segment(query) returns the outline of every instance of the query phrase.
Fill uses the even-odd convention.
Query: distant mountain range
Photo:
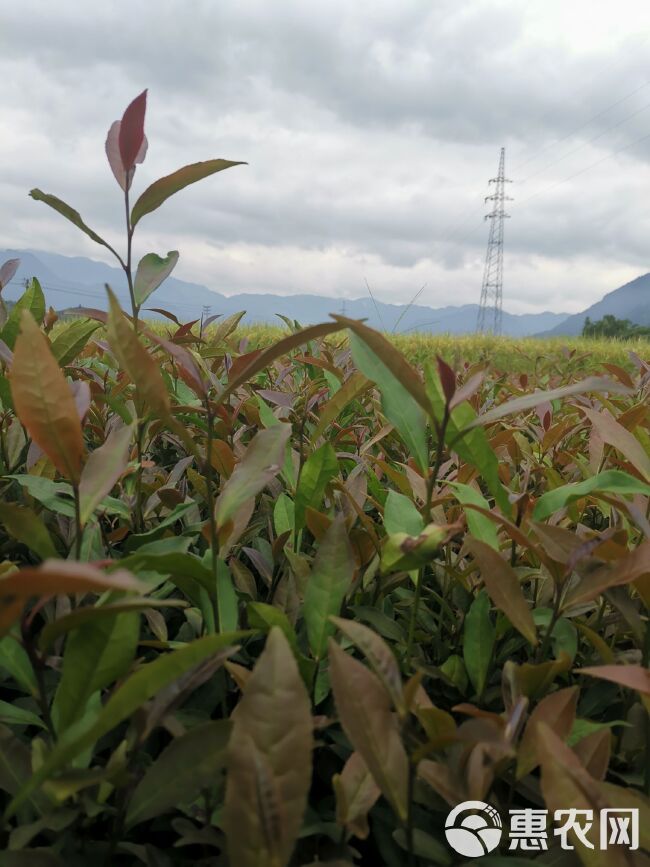
[[[372,327],[402,333],[412,331],[459,334],[474,332],[479,305],[474,304],[436,308],[419,305],[375,303],[371,298],[335,299],[313,294],[289,295],[243,293],[227,296],[201,285],[169,277],[149,300],[148,306],[166,309],[183,321],[199,318],[204,307],[210,307],[210,313],[226,315],[245,310],[247,322],[278,322],[277,313],[307,324],[327,320],[331,312],[343,313],[353,318],[365,318]],[[59,310],[81,306],[107,309],[106,282],[110,285],[125,308],[129,307],[126,279],[121,269],[84,257],[69,257],[38,250],[0,250],[0,264],[8,258],[21,258],[21,265],[15,277],[2,293],[7,300],[15,300],[20,296],[25,279],[36,276],[43,287],[48,304]],[[579,314],[571,315],[549,312],[516,315],[503,311],[503,333],[511,336],[579,334],[587,314],[595,321],[607,313],[641,324],[650,324],[650,273],[604,296],[601,301]]]
[[[587,316],[594,322],[601,319],[609,313],[619,319],[628,319],[634,324],[646,326],[650,326],[650,273],[641,276],[607,294],[599,301],[580,313],[569,316],[552,328],[544,332],[543,336],[568,335],[580,335]]]

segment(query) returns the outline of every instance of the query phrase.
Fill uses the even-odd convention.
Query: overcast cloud
[[[105,131],[137,93],[148,86],[148,157],[135,176],[134,190],[186,163],[218,156],[247,162],[181,193],[141,223],[137,252],[181,250],[176,276],[225,292],[315,293],[336,298],[363,296],[366,279],[379,299],[399,304],[426,284],[419,301],[434,306],[479,301],[487,227],[482,220],[488,178],[496,173],[500,145],[505,147],[513,200],[506,232],[504,307],[512,312],[579,311],[620,284],[650,270],[650,8],[645,0],[376,0],[309,2],[305,0],[171,0],[92,3],[75,0],[0,5],[0,66],[1,80],[0,191],[3,213],[0,247],[30,247],[102,259],[105,251],[26,194],[35,185],[70,202],[99,233],[120,244],[123,218],[120,192],[104,159]]]

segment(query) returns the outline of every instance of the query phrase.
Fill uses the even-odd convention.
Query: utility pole
[[[211,305],[203,305],[202,310],[200,326],[200,336],[201,338],[203,333],[204,321],[209,317],[211,310]]]
[[[505,177],[505,148],[501,148],[498,174],[496,178],[490,179],[489,184],[495,184],[495,190],[493,194],[486,197],[485,202],[493,202],[492,210],[484,218],[490,221],[490,226],[479,309],[476,328],[476,332],[490,332],[497,335],[501,333],[502,325],[503,254],[504,222],[511,215],[505,214],[505,201],[513,199],[505,194],[505,184],[512,182]]]

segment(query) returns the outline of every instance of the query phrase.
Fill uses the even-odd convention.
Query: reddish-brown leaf
[[[118,138],[120,155],[124,169],[128,172],[133,167],[144,140],[144,122],[146,109],[147,89],[133,100],[124,112],[120,125]]]
[[[28,311],[23,311],[21,322],[21,332],[16,341],[10,379],[12,396],[16,413],[33,440],[52,461],[56,468],[74,484],[79,483],[85,449],[79,416],[70,388],[50,349],[46,338]]]

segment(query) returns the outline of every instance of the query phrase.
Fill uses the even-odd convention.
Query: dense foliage
[[[134,303],[129,317],[111,294],[109,315],[98,311],[54,329],[39,284],[34,279],[0,331],[2,500],[0,504],[0,796],[4,812],[1,865],[222,865],[232,867],[455,864],[460,862],[445,843],[444,822],[451,805],[482,798],[499,808],[636,806],[647,818],[650,600],[650,363],[633,353],[628,368],[607,362],[598,376],[582,377],[578,361],[553,356],[535,361],[535,377],[483,361],[449,364],[438,357],[415,368],[386,337],[344,317],[303,329],[290,321],[281,339],[253,350],[237,334],[238,317],[218,320],[200,334],[198,324],[172,321],[165,335],[139,318],[140,306],[174,266],[177,255],[147,256],[131,274],[131,246],[135,222],[174,191],[199,178],[198,163],[151,185],[130,211],[125,267]],[[144,104],[136,101],[110,135],[120,144],[117,176],[126,197],[143,140]],[[644,863],[642,853],[590,850],[572,838],[581,863],[599,866]],[[55,197],[34,193],[106,246],[74,211]],[[543,863],[572,864],[550,839]],[[488,864],[527,864],[504,853],[484,859]],[[648,822],[641,821],[642,846],[648,849]]]
[[[582,335],[589,338],[611,338],[623,340],[627,340],[650,337],[650,328],[633,323],[627,319],[621,319],[607,313],[602,319],[595,321],[591,321],[590,317],[587,317],[583,326]]]

